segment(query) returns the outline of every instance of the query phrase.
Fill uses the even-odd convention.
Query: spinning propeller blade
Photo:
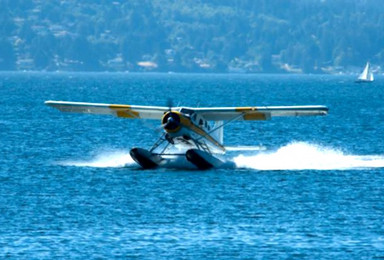
[[[168,111],[171,111],[173,106],[173,102],[171,98],[169,98],[168,97],[167,102]]]

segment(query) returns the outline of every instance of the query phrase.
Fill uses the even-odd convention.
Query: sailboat
[[[356,81],[356,83],[369,83],[374,81],[374,77],[372,72],[370,70],[370,65],[368,61],[367,63],[362,73],[361,73]]]

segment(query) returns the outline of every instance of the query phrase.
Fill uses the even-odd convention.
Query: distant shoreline
[[[133,75],[137,74],[138,75],[233,75],[246,76],[269,75],[274,75],[297,76],[356,76],[360,74],[354,72],[336,73],[280,73],[276,72],[254,73],[243,73],[221,72],[154,72],[126,71],[50,71],[28,70],[0,70],[0,74],[6,74],[4,73],[15,74],[50,74],[54,75],[65,74],[112,74]],[[374,74],[378,76],[384,75],[384,73]]]

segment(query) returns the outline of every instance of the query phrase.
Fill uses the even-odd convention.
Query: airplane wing
[[[200,114],[207,120],[214,121],[237,120],[267,120],[273,117],[281,117],[304,116],[322,116],[327,115],[329,109],[325,106],[262,106],[260,107],[225,107],[207,108],[182,108],[181,112],[185,109],[185,110]]]
[[[45,104],[49,106],[53,107],[63,112],[81,113],[90,114],[112,115],[118,117],[136,119],[136,118],[149,119],[161,119],[165,112],[169,111],[169,107],[149,106],[123,105],[119,104],[88,103],[78,102],[56,101],[46,101]]]
[[[273,117],[304,116],[320,116],[328,114],[328,108],[324,106],[263,106],[261,107],[223,107],[201,108],[191,108],[183,107],[171,108],[174,110],[191,115],[195,113],[202,115],[206,120],[213,121],[240,120],[267,120]],[[58,109],[63,112],[112,115],[123,118],[140,119],[156,119],[160,120],[163,116],[165,112],[169,111],[169,107],[151,106],[125,105],[119,104],[88,103],[78,102],[56,101],[46,101],[45,104]]]

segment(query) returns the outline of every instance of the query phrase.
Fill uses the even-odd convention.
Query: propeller
[[[170,98],[167,99],[167,105],[169,113],[170,112],[172,111],[173,104],[173,100]]]
[[[145,120],[140,120],[141,124],[147,128],[152,130],[158,134],[163,133],[163,130],[173,130],[177,128],[180,124],[180,118],[178,114],[173,112],[172,113],[173,102],[171,98],[168,98],[166,104],[167,108],[168,106],[168,111],[164,113],[164,116],[162,120],[161,125],[157,126],[150,125],[149,123],[145,122]]]
[[[164,129],[170,129],[173,123],[174,123],[174,119],[172,115],[173,100],[170,98],[168,98],[166,103],[166,107],[168,107],[168,108],[167,112],[164,113],[165,115],[162,120],[162,122],[160,126],[156,127],[156,132],[158,132]]]
[[[174,130],[178,128],[180,124],[180,116],[176,113],[172,112],[168,112],[163,119],[163,128],[167,130]]]
[[[161,127],[165,129],[166,130],[174,130],[178,128],[180,124],[180,117],[177,113],[173,112],[172,111],[173,103],[172,99],[169,98],[167,101],[168,111],[163,118]]]

